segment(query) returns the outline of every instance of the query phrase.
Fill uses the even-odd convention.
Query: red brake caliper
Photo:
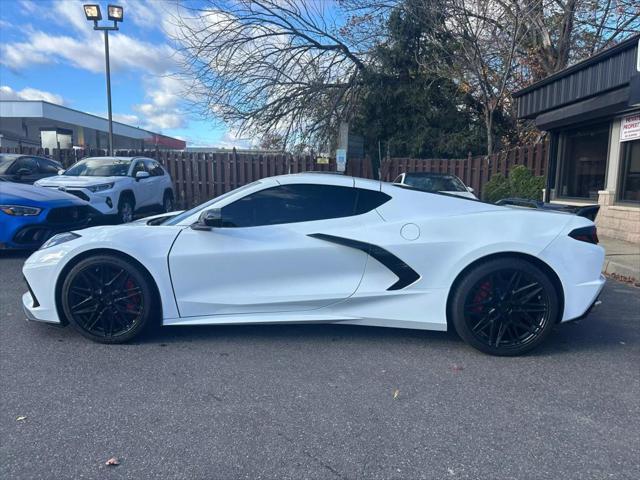
[[[474,308],[475,313],[481,313],[483,309],[483,305],[479,303],[481,303],[489,297],[491,291],[492,285],[490,280],[487,280],[481,284],[479,289],[476,291],[473,302],[474,304],[478,304]]]
[[[128,298],[127,307],[127,311],[135,311],[139,310],[136,307],[140,305],[139,295],[134,295]],[[135,283],[129,278],[125,283],[125,291],[128,291],[136,287]]]

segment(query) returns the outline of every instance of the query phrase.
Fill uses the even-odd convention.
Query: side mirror
[[[210,230],[213,228],[221,228],[223,224],[222,220],[222,216],[221,209],[217,208],[206,210],[201,213],[198,220],[192,227],[195,230]]]
[[[475,193],[475,190],[471,187],[467,187],[468,191],[471,193]]]
[[[137,171],[135,175],[136,180],[138,180],[150,177],[150,173],[146,171]]]
[[[62,175],[64,174],[66,170],[62,169],[60,169],[57,171],[57,175]]]

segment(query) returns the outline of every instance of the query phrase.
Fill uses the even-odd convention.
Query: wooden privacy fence
[[[308,171],[319,171],[336,172],[336,162],[332,160],[327,163],[318,163],[318,159],[310,155],[295,156],[284,153],[256,153],[231,151],[211,153],[155,150],[139,151],[117,150],[117,156],[143,156],[156,159],[168,170],[174,183],[175,203],[177,208],[189,208],[231,190],[264,177]],[[46,156],[58,160],[67,168],[80,159],[91,156],[106,156],[106,150],[52,150],[29,147],[20,148],[0,148],[0,152]],[[362,169],[366,173],[371,170],[366,168]]]
[[[472,187],[475,191],[477,196],[481,199],[484,192],[484,186],[494,174],[499,173],[507,176],[513,167],[517,165],[524,165],[537,176],[545,176],[547,171],[547,151],[548,145],[545,141],[532,145],[528,145],[501,152],[488,156],[470,156],[465,159],[422,159],[394,158],[383,161],[381,171],[381,178],[386,181],[392,181],[400,174],[404,172],[428,172],[453,174],[457,176],[468,186]]]
[[[160,156],[155,156],[167,169],[173,178],[178,204],[183,208],[193,206],[246,184],[262,178],[278,175],[308,171],[323,171],[330,172],[336,170],[335,162],[327,164],[317,164],[315,158],[310,156],[294,156],[283,154],[214,154],[171,152],[161,152]]]
[[[292,155],[283,153],[219,152],[212,153],[150,150],[146,151],[127,151],[121,150],[116,153],[121,156],[146,156],[160,161],[171,174],[175,188],[177,207],[188,208],[243,185],[264,177],[309,171],[336,172],[335,160],[319,164],[318,159],[310,155]],[[383,181],[393,181],[401,172],[428,172],[456,174],[481,197],[486,183],[494,173],[501,173],[506,176],[515,165],[524,165],[533,171],[535,175],[543,176],[546,172],[547,143],[539,143],[534,145],[525,146],[488,156],[469,157],[465,159],[421,159],[399,158],[385,159],[382,164],[381,177]],[[23,147],[19,148],[0,148],[0,152],[47,156],[59,160],[67,168],[76,161],[87,156],[106,156],[105,150],[52,150]],[[374,179],[370,158],[360,159],[348,159],[346,170],[347,175]]]

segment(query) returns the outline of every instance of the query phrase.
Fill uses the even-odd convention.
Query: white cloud
[[[231,148],[244,149],[255,148],[257,145],[256,140],[245,136],[240,136],[236,131],[232,130],[227,130],[219,141],[217,141],[215,146],[222,148]]]
[[[15,91],[11,87],[4,85],[6,86],[0,86],[0,100],[41,100],[60,105],[64,105],[64,99],[59,95],[44,91],[32,88],[25,88],[19,91]]]
[[[152,104],[147,103],[143,104],[138,104],[133,107],[145,120],[144,128],[151,130],[163,130],[167,129],[180,128],[186,126],[186,119],[181,113],[173,111],[165,111]]]
[[[145,96],[146,102],[137,104],[132,107],[134,111],[141,115],[144,119],[145,128],[152,130],[160,130],[186,127],[188,115],[181,106],[183,101],[188,94],[186,85],[182,80],[174,76],[168,75],[164,76],[146,77],[144,84],[146,92]]]
[[[97,73],[104,71],[104,43],[101,35],[93,35],[82,38],[52,35],[41,31],[34,31],[29,37],[29,42],[21,42],[7,43],[0,45],[0,62],[13,70],[19,70],[36,64],[67,63],[75,67]],[[157,74],[162,74],[175,65],[173,61],[174,51],[167,45],[157,45],[146,42],[121,34],[111,34],[110,39],[110,55],[111,67],[113,71],[124,70],[141,70]]]
[[[132,112],[113,116],[119,121],[155,131],[185,127],[187,123],[187,114],[182,107],[187,89],[183,82],[167,74],[177,71],[176,53],[168,43],[152,43],[124,33],[135,32],[141,29],[162,29],[165,17],[170,16],[177,7],[175,3],[162,0],[122,0],[118,3],[124,7],[124,20],[121,31],[109,33],[111,71],[131,71],[139,73],[145,93],[144,98],[131,106]],[[95,32],[84,16],[81,0],[67,0],[48,3],[45,9],[37,0],[20,0],[23,15],[31,17],[37,14],[54,27],[25,27],[23,40],[0,43],[0,63],[17,72],[30,67],[51,64],[67,65],[94,73],[104,73],[104,44],[102,32]],[[106,19],[106,5],[102,4],[103,14]]]

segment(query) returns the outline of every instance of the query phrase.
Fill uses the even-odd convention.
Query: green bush
[[[542,189],[545,188],[545,178],[534,176],[532,172],[523,165],[518,165],[513,168],[507,178],[500,173],[494,174],[490,180],[485,186],[484,193],[484,200],[493,203],[503,198],[516,197],[537,200],[542,200]]]

